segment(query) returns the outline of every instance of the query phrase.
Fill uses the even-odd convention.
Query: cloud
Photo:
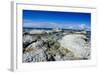
[[[57,28],[70,29],[86,29],[90,30],[90,27],[85,24],[63,24],[52,22],[34,22],[30,20],[24,20],[23,27],[28,27],[41,28]]]
[[[30,20],[24,20],[23,25],[23,27],[32,27],[36,28],[34,27],[41,28],[56,28],[62,26],[58,24],[53,22],[34,22]]]

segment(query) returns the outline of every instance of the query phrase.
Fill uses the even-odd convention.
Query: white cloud
[[[70,29],[86,29],[90,30],[90,27],[88,26],[85,25],[87,24],[74,24],[76,25],[70,24],[61,24],[53,22],[35,22],[28,20],[24,20],[24,24],[23,22],[24,25],[22,26],[27,27],[41,28],[62,28],[67,29],[65,28]]]

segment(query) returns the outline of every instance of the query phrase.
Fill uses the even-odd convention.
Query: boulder
[[[85,41],[84,38],[86,38],[87,39],[85,35],[79,34],[71,34],[69,35],[64,36],[60,41],[59,41],[62,47],[69,49],[72,53],[73,52],[76,58],[81,59],[87,58],[87,60],[90,53],[90,45],[88,43],[90,42]]]

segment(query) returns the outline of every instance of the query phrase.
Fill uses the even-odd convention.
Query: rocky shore
[[[72,60],[86,60],[90,59],[90,40],[88,39],[91,39],[87,37],[87,32],[79,31],[72,31],[74,32],[70,31],[56,30],[32,30],[28,32],[24,31],[23,32],[23,54],[22,59],[24,63],[36,62],[51,61],[57,61]]]

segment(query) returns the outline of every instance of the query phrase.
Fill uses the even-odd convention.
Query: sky
[[[27,27],[38,28],[57,28],[72,29],[81,29],[85,28],[90,29],[91,21],[91,14],[89,13],[84,13],[80,12],[82,13],[74,12],[63,12],[49,11],[41,11],[37,10],[39,11],[33,10],[23,10],[23,27]]]

